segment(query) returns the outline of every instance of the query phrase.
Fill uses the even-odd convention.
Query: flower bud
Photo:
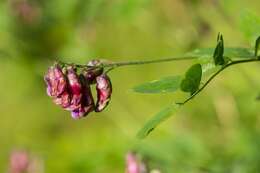
[[[92,59],[94,60],[89,61],[87,65],[89,67],[96,67],[101,65],[102,64],[101,60],[97,59]]]
[[[109,102],[111,97],[112,91],[112,85],[110,79],[106,74],[103,74],[101,75],[96,78],[97,85],[96,83],[97,96],[97,100],[95,112],[100,112],[105,109]]]
[[[84,75],[89,84],[93,84],[96,83],[96,77],[102,74],[103,72],[103,67],[98,67],[103,63],[100,60],[96,59],[89,61],[87,65],[88,67],[84,72],[83,70],[83,75]]]
[[[97,77],[103,73],[103,68],[96,67],[98,68],[92,67],[94,68],[89,68],[84,71],[83,70],[83,74],[85,78],[88,82],[90,84],[95,84],[96,82],[96,77]]]
[[[61,67],[57,64],[55,64],[55,65],[49,68],[47,73],[44,78],[47,85],[47,94],[52,97],[56,97],[62,94],[66,88],[66,79],[62,72],[62,71]]]

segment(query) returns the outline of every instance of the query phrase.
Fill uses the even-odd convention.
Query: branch
[[[113,69],[124,66],[140,65],[151,64],[167,62],[173,61],[177,61],[190,60],[200,58],[196,56],[178,56],[180,57],[175,57],[159,59],[149,60],[138,60],[134,61],[116,62],[101,62],[103,63],[99,66],[96,66],[96,68],[100,68],[101,67],[105,68],[109,68],[109,72],[110,71]],[[85,65],[70,63],[60,62],[60,61],[57,63],[67,65],[72,65],[79,68],[87,68],[88,66],[89,65]]]
[[[110,67],[115,68],[124,66],[137,65],[151,64],[156,63],[160,63],[173,61],[177,61],[188,60],[196,59],[199,57],[193,56],[180,56],[180,57],[164,58],[162,59],[148,60],[133,61],[119,62],[105,63],[104,62],[103,67]]]
[[[191,100],[201,92],[215,77],[223,71],[229,67],[234,65],[239,64],[253,62],[260,61],[259,57],[252,59],[251,59],[242,60],[232,61],[223,66],[206,81],[205,84],[194,93],[191,96],[181,103],[178,103],[176,104],[183,105]]]

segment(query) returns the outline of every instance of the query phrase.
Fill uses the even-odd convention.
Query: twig
[[[175,103],[178,104],[183,105],[191,100],[203,90],[216,76],[227,68],[236,64],[238,64],[252,62],[260,61],[260,59],[258,58],[253,58],[255,59],[250,59],[242,60],[232,61],[229,63],[223,66],[206,81],[205,84],[194,93],[184,101],[181,103]]]
[[[179,57],[175,57],[159,59],[149,60],[138,60],[134,61],[116,62],[104,62],[100,64],[102,65],[96,66],[97,68],[101,67],[106,68],[110,68],[109,71],[116,68],[124,66],[139,65],[149,64],[158,63],[168,62],[173,61],[177,61],[190,60],[200,58],[196,56],[181,56]],[[90,66],[86,65],[85,65],[70,63],[58,62],[67,65],[72,65],[79,68],[87,68]],[[92,68],[94,67],[92,66],[91,66]]]

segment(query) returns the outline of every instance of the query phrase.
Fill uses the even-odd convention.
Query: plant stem
[[[183,105],[191,100],[203,90],[217,75],[229,67],[234,65],[239,64],[245,63],[252,62],[260,61],[260,59],[258,58],[253,58],[255,59],[250,59],[242,60],[232,61],[229,63],[223,66],[206,81],[204,85],[203,83],[203,86],[200,88],[193,94],[183,102],[181,103],[176,103],[182,105]]]
[[[160,63],[173,61],[190,60],[198,58],[199,57],[191,56],[181,56],[179,57],[166,58],[160,59],[150,60],[146,60],[133,61],[119,62],[105,63],[101,66],[106,67],[110,67],[115,68],[124,66],[137,65],[151,64],[156,63]]]
[[[107,72],[109,72],[116,68],[126,66],[141,65],[150,64],[161,63],[175,61],[191,60],[199,58],[198,56],[180,56],[178,57],[164,58],[160,59],[148,60],[138,60],[134,61],[116,62],[102,62],[102,64],[100,66],[96,66],[96,68],[100,68],[101,67],[105,68],[109,68]],[[87,68],[90,66],[86,65],[70,63],[58,62],[67,65],[72,65],[79,68]],[[247,60],[251,61],[253,59],[248,59],[244,61],[248,61]],[[260,57],[258,56],[257,58],[259,59]],[[249,57],[244,57],[247,58]],[[235,62],[237,61],[232,61]]]

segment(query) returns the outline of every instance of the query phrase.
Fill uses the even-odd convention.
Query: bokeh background
[[[103,58],[113,61],[138,60],[176,56],[199,47],[215,47],[217,32],[223,33],[226,46],[238,46],[251,47],[253,43],[252,32],[260,31],[259,20],[252,25],[240,23],[248,12],[260,16],[260,0],[109,0],[1,0],[0,5],[0,113],[1,117],[0,126],[0,172],[6,172],[9,163],[9,156],[12,151],[18,149],[25,150],[42,159],[45,173],[123,173],[125,168],[125,154],[130,150],[136,150],[148,159],[149,166],[161,169],[163,173],[174,173],[227,172],[231,173],[260,172],[260,102],[255,100],[260,91],[259,64],[246,64],[231,68],[218,77],[207,89],[195,99],[184,107],[174,116],[162,124],[144,140],[137,140],[135,134],[149,118],[170,102],[182,100],[183,95],[179,94],[144,95],[131,92],[132,87],[144,82],[171,75],[182,74],[191,62],[177,62],[120,68],[110,73],[113,84],[113,93],[112,100],[108,108],[103,112],[98,114],[94,113],[83,119],[76,121],[71,118],[69,112],[65,111],[54,105],[46,93],[43,76],[49,66],[56,60],[79,63],[83,64],[93,58]]]

